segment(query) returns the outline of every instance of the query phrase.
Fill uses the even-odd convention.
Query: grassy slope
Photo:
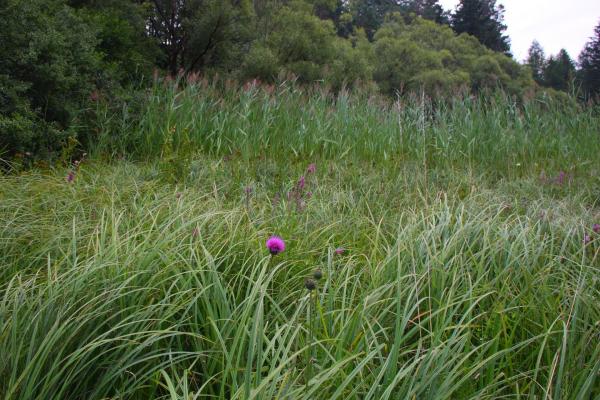
[[[230,89],[222,99],[215,88],[198,85],[175,97],[170,89],[156,88],[140,122],[125,118],[108,120],[99,152],[130,152],[147,161],[105,163],[97,156],[82,166],[72,184],[65,183],[66,170],[40,171],[0,178],[0,396],[13,399],[187,398],[185,393],[219,398],[428,399],[521,397],[526,398],[585,399],[600,397],[600,292],[598,288],[600,237],[591,231],[592,223],[599,222],[598,118],[587,112],[565,113],[532,105],[521,113],[504,100],[486,107],[474,99],[426,116],[418,102],[403,105],[401,114],[367,99],[343,98],[334,103],[323,94],[305,94],[284,87],[270,97],[257,90],[245,94]],[[263,243],[273,232],[285,238],[287,251],[271,260]],[[325,272],[312,299],[302,282],[317,266]],[[301,175],[307,176],[304,190],[294,189]],[[554,179],[562,169],[568,173],[562,183]],[[310,162],[316,162],[316,174],[305,172]],[[132,133],[114,141],[120,128]],[[347,249],[341,256],[332,252],[337,246]],[[593,242],[583,245],[584,234],[589,234]]]

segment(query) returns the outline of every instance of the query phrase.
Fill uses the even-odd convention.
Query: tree
[[[397,0],[350,0],[349,5],[350,12],[353,17],[354,26],[364,29],[369,39],[373,38],[376,31],[377,31],[384,21],[386,14],[397,11],[400,11],[400,6]]]
[[[543,49],[538,41],[534,40],[531,46],[528,51],[528,55],[526,60],[526,64],[530,67],[532,74],[533,79],[542,86],[544,78],[544,72],[546,65],[546,61],[545,54]]]
[[[595,28],[594,35],[586,45],[579,57],[581,84],[584,91],[590,96],[596,96],[600,95],[600,23]]]
[[[496,0],[461,0],[455,12],[452,16],[452,26],[457,33],[467,33],[477,38],[480,42],[491,50],[504,53],[510,56],[510,42],[508,36],[504,34],[507,28],[504,22],[504,7],[501,5],[496,5]]]
[[[151,0],[152,12],[148,22],[148,31],[150,35],[158,40],[164,55],[163,64],[171,74],[176,75],[181,69],[185,72],[204,69],[210,67],[219,67],[226,70],[234,66],[240,56],[241,49],[251,41],[251,32],[249,24],[253,11],[249,0]]]
[[[299,1],[293,1],[282,7],[271,16],[272,20],[269,34],[262,39],[253,42],[242,69],[242,76],[247,79],[256,77],[265,80],[273,80],[280,72],[293,74],[302,82],[311,82],[323,79],[326,65],[330,63],[334,56],[336,48],[335,43],[336,35],[332,21],[321,19],[312,13],[312,5]]]
[[[448,12],[440,5],[438,0],[401,0],[402,12],[412,14],[422,17],[422,18],[433,21],[439,24],[449,24],[450,22]]]
[[[509,57],[489,50],[471,35],[456,35],[450,28],[418,17],[408,23],[400,13],[388,15],[386,22],[376,34],[374,45],[375,59],[373,76],[378,85],[385,94],[394,95],[405,92],[424,90],[430,96],[451,96],[468,91],[475,91],[501,88],[512,94],[519,96],[534,84],[528,70]]]
[[[68,0],[67,4],[75,9],[85,22],[89,26],[95,31],[98,40],[97,49],[102,55],[103,69],[109,81],[115,79],[125,85],[132,82],[138,82],[145,76],[150,75],[160,54],[156,42],[146,34],[146,27],[148,10],[142,1],[134,0]]]
[[[40,157],[51,156],[69,136],[76,136],[75,123],[85,105],[96,88],[97,78],[103,75],[101,62],[103,55],[97,49],[98,42],[96,29],[90,26],[71,8],[62,0],[0,0],[0,66],[0,152],[11,154],[27,152]]]
[[[565,49],[561,49],[557,56],[551,56],[548,60],[545,67],[543,77],[544,85],[558,90],[567,91],[569,88],[575,76],[575,64]]]

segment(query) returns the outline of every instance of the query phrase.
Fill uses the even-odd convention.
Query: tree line
[[[462,0],[453,12],[444,9],[436,0],[0,0],[0,133],[0,153],[32,152],[38,154],[51,154],[72,138],[82,139],[81,130],[89,128],[90,109],[95,101],[108,101],[152,81],[152,76],[157,70],[172,76],[193,73],[226,76],[241,81],[257,79],[268,83],[292,78],[301,83],[321,83],[334,91],[357,84],[393,97],[422,90],[430,96],[450,96],[499,88],[512,95],[522,97],[540,85],[567,90],[565,82],[577,76],[585,93],[592,95],[599,94],[600,28],[580,58],[580,70],[563,54],[547,59],[536,49],[524,66],[512,59],[504,19],[504,8],[493,0]]]
[[[587,44],[579,56],[578,64],[574,61],[565,49],[561,49],[557,54],[546,57],[544,50],[539,42],[534,40],[529,50],[525,63],[530,68],[533,78],[538,85],[566,92],[581,93],[586,97],[594,97],[600,95],[600,23],[595,29],[595,35]]]

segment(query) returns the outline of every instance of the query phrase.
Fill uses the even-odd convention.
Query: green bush
[[[505,55],[488,50],[473,37],[466,35],[456,36],[450,28],[419,18],[406,22],[404,17],[399,14],[391,14],[375,36],[375,72],[374,77],[383,92],[392,95],[408,91],[423,90],[430,95],[450,95],[467,87],[474,91],[491,88],[500,88],[514,95],[522,96],[526,89],[533,87],[533,82],[527,69]]]
[[[36,0],[28,1],[6,0],[0,4],[0,52],[2,56],[0,63],[1,118],[0,147],[10,155],[20,152],[29,152],[43,157],[58,150],[65,136],[71,135],[83,105],[95,89],[94,82],[100,72],[100,55],[94,50],[97,43],[94,30],[84,23],[78,15],[62,1],[48,0]]]

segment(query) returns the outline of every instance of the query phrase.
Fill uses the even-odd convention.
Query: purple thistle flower
[[[75,172],[70,170],[66,178],[67,183],[72,183],[75,179]]]
[[[316,165],[315,163],[311,163],[311,165],[310,163],[307,169],[307,173],[312,174],[316,172]]]
[[[271,236],[266,242],[266,246],[271,254],[273,256],[278,254],[284,251],[285,249],[285,243],[282,238],[281,238],[277,236]]]
[[[600,224],[597,224],[597,223],[593,225],[592,229],[595,233],[599,234],[600,232]]]
[[[345,251],[345,249],[341,247],[339,247],[334,250],[336,251],[334,251],[336,255],[342,255]]]

